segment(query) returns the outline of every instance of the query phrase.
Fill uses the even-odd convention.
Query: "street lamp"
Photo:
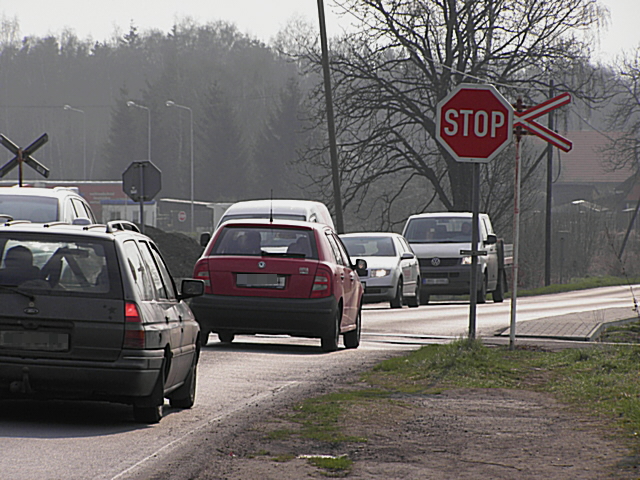
[[[147,111],[148,121],[148,160],[151,161],[151,120],[150,111],[149,107],[137,104],[133,101],[127,101],[126,104],[129,107],[133,107],[146,110]]]
[[[64,110],[76,112],[82,114],[83,134],[83,177],[86,182],[87,179],[87,169],[86,146],[86,122],[85,113],[83,110],[75,108],[67,104],[63,106]]]
[[[190,119],[190,191],[191,213],[191,232],[195,232],[194,223],[194,154],[193,131],[193,113],[191,108],[186,106],[180,105],[170,100],[166,102],[166,107],[173,107],[189,111]]]

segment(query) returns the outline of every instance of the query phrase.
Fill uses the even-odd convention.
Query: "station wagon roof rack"
[[[107,233],[112,233],[118,231],[131,231],[135,232],[140,233],[140,229],[132,222],[124,220],[119,220],[115,221],[111,221],[107,223],[107,230],[106,228]]]

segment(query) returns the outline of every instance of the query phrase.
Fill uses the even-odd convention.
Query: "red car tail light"
[[[142,320],[137,305],[128,301],[125,305],[125,333],[123,345],[124,348],[129,348],[140,349],[145,348],[145,332],[142,325]]]
[[[213,292],[210,279],[210,275],[207,262],[203,261],[197,263],[194,269],[194,273],[193,277],[204,281],[204,285],[205,287],[204,292],[207,294],[213,294]]]
[[[327,297],[332,295],[331,272],[327,269],[320,267],[316,272],[312,289],[311,294],[311,298],[320,298]]]

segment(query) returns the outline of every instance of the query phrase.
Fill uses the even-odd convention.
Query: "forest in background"
[[[203,25],[186,19],[167,32],[139,31],[133,24],[125,35],[102,42],[85,41],[68,30],[54,36],[20,38],[17,22],[4,19],[0,25],[0,132],[22,147],[47,131],[50,141],[34,155],[51,170],[51,180],[81,180],[91,180],[118,180],[130,162],[150,158],[163,174],[162,197],[188,199],[190,176],[190,114],[186,109],[166,107],[167,100],[191,109],[193,117],[195,200],[222,203],[257,197],[321,199],[334,211],[330,174],[318,26],[291,22],[270,45],[238,31],[234,25],[222,21]],[[407,215],[427,210],[468,209],[470,168],[453,162],[434,140],[435,104],[460,82],[494,82],[510,101],[521,95],[529,105],[546,100],[553,80],[557,92],[570,91],[575,99],[571,107],[558,112],[556,123],[561,131],[587,129],[624,132],[602,159],[611,169],[635,167],[638,138],[638,55],[625,58],[612,65],[592,64],[588,36],[575,35],[596,28],[604,13],[596,0],[569,0],[560,3],[530,2],[512,8],[491,0],[456,1],[455,15],[448,11],[449,4],[427,2],[418,10],[413,0],[350,0],[344,4],[362,21],[362,28],[329,40],[346,230],[400,230]],[[522,238],[530,242],[522,256],[523,270],[533,286],[540,282],[541,237],[540,208],[545,186],[544,144],[526,141],[523,150]],[[625,266],[614,259],[620,240],[603,214],[580,227],[584,231],[561,244],[565,254],[576,256],[558,277],[618,272]],[[503,236],[510,242],[513,194],[513,149],[509,149],[482,170],[482,210],[490,213]],[[553,229],[565,231],[577,221],[559,216]],[[627,250],[635,259],[640,253],[637,242],[630,242]],[[25,168],[25,180],[39,180],[37,173]],[[12,157],[1,149],[0,162]],[[560,248],[553,252],[557,264]]]

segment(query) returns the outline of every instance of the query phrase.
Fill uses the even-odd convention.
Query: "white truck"
[[[402,232],[418,258],[420,266],[421,304],[427,304],[431,295],[470,295],[471,275],[471,256],[462,252],[471,252],[472,212],[445,212],[443,213],[425,213],[409,216]],[[478,256],[478,284],[477,303],[486,303],[487,294],[491,293],[494,302],[502,302],[507,288],[507,270],[512,264],[512,246],[506,245],[495,234],[488,214],[479,214],[479,241],[477,251],[483,251],[487,254]]]

